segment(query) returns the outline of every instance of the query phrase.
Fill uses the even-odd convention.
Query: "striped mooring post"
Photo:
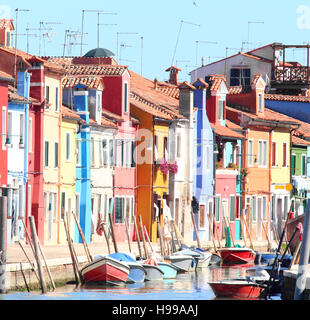
[[[7,249],[7,197],[2,197],[1,195],[0,200],[0,294],[3,294],[7,292],[6,279],[6,271]]]

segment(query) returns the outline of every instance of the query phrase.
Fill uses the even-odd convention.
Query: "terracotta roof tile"
[[[14,87],[10,85],[8,87],[8,97],[9,101],[17,101],[23,103],[39,103],[39,101],[38,100],[31,97],[29,97],[29,99],[24,98],[26,97],[21,96],[17,93],[17,89]]]
[[[283,101],[289,101],[300,102],[304,102],[309,103],[310,101],[310,97],[304,96],[283,95],[275,94],[265,94],[265,100]]]
[[[10,75],[5,72],[1,71],[0,72],[0,78],[2,78],[6,80],[7,81],[13,82],[14,80],[14,78]]]
[[[310,141],[307,141],[294,135],[292,135],[292,144],[295,145],[299,145],[310,146]]]
[[[212,127],[216,135],[217,135],[228,138],[244,139],[245,138],[243,135],[236,132],[227,127],[220,125],[215,125],[211,123],[211,127]]]
[[[62,114],[62,117],[65,118],[69,118],[77,120],[77,121],[82,120],[78,114],[73,110],[63,105],[61,110]]]
[[[223,81],[226,82],[226,76],[222,75],[211,75],[206,78],[209,80],[205,81],[209,84],[209,87],[210,91],[216,91],[220,88],[221,84]]]
[[[243,128],[239,125],[233,122],[228,119],[226,119],[225,122],[227,127],[231,129],[239,130],[243,130]]]
[[[84,76],[75,76],[77,77],[71,76],[67,76],[67,77],[63,79],[62,84],[63,88],[71,88],[78,84],[81,84],[86,86],[89,88],[99,88],[102,84],[101,79],[100,77],[88,76],[90,77]]]
[[[121,66],[99,65],[67,65],[63,67],[69,75],[84,75],[109,76],[113,75],[117,76],[121,76],[127,68],[126,66]]]
[[[102,109],[102,116],[107,119],[113,122],[124,122],[124,119],[120,116],[112,112],[105,109]]]

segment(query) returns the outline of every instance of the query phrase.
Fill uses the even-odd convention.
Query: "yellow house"
[[[77,157],[78,155],[76,145],[77,147],[77,134],[76,136],[78,122],[82,120],[74,111],[62,105],[61,139],[59,160],[60,168],[60,208],[59,206],[61,224],[59,226],[58,243],[63,244],[67,242],[63,221],[63,213],[65,212],[69,220],[70,232],[72,239],[74,239],[75,221],[72,215],[72,210],[79,217],[79,195],[76,195],[75,189],[76,181],[76,173]]]
[[[61,103],[62,99],[61,92],[61,77],[58,73],[46,72],[45,77],[45,99],[47,103],[44,112],[44,151],[43,178],[44,200],[44,243],[49,244],[57,244],[59,239],[58,240],[60,218],[59,211],[59,166],[61,118]]]
[[[272,131],[271,136],[270,154],[271,160],[270,168],[271,172],[271,184],[270,188],[271,196],[271,220],[277,224],[279,233],[281,231],[283,222],[287,219],[287,214],[290,208],[290,188],[291,176],[290,169],[291,165],[290,163],[291,159],[290,155],[291,141],[291,127],[286,128],[282,127],[281,128],[277,128]]]

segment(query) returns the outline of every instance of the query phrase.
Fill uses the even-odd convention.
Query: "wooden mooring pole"
[[[0,197],[0,233],[1,231],[0,238],[0,294],[2,294],[6,293],[7,289],[6,288],[6,269],[7,247],[7,197]]]
[[[31,216],[29,218],[31,230],[33,241],[34,248],[35,252],[35,258],[37,263],[38,271],[42,293],[44,294],[48,291],[47,290],[43,274],[41,262],[39,255],[39,251],[38,240],[35,225],[34,218],[35,217]]]

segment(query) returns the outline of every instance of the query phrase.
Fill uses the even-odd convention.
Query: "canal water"
[[[250,267],[225,267],[213,266],[200,270],[182,274],[178,274],[176,279],[157,281],[150,281],[142,283],[129,284],[119,287],[90,287],[82,286],[77,288],[75,285],[67,285],[63,287],[57,288],[55,292],[50,292],[43,295],[39,292],[15,292],[4,295],[0,295],[0,300],[115,300],[206,300],[219,300],[214,294],[211,288],[208,284],[208,281],[215,281],[220,280],[246,277],[246,270]],[[281,300],[280,296],[273,296],[271,300]]]

